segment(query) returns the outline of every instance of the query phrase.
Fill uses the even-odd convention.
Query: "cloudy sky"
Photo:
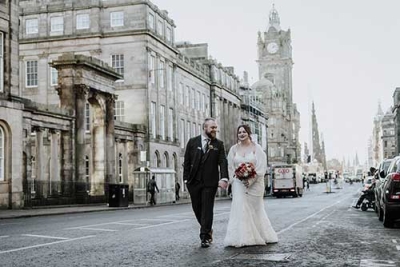
[[[274,2],[280,16],[282,30],[292,29],[293,62],[293,84],[294,100],[301,114],[301,131],[300,135],[302,143],[309,142],[310,100],[315,102],[320,132],[324,134],[327,158],[352,159],[357,151],[361,162],[367,160],[367,143],[372,131],[372,121],[378,109],[378,101],[381,101],[383,110],[387,111],[392,104],[392,98],[395,88],[400,86],[400,17],[397,13],[400,9],[400,1],[396,0],[377,1],[373,0],[338,0],[332,1],[310,0],[204,0],[200,1],[190,0],[152,0],[159,8],[167,10],[176,25],[176,41],[189,41],[193,43],[209,43],[209,54],[226,66],[234,66],[236,74],[242,76],[243,71],[248,71],[251,82],[257,82],[258,72],[256,61],[257,53],[257,31],[267,30],[269,12]]]

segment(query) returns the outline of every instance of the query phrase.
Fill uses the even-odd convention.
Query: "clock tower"
[[[267,80],[273,84],[265,88],[265,97],[264,102],[269,115],[268,128],[268,151],[270,163],[287,163],[299,162],[301,157],[300,153],[299,132],[300,126],[299,113],[293,101],[292,82],[292,71],[293,65],[292,56],[291,35],[290,28],[286,31],[281,29],[280,22],[280,17],[274,5],[269,15],[269,25],[264,33],[258,32],[258,56],[259,82],[254,85],[258,86],[266,83],[260,81]]]

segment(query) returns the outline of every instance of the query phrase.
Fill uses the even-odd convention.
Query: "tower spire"
[[[269,24],[268,29],[272,27],[273,27],[278,31],[280,31],[281,30],[280,25],[280,18],[278,13],[276,9],[275,8],[275,4],[273,4],[272,8],[269,15]]]

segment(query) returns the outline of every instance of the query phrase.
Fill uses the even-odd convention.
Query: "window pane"
[[[111,12],[110,14],[111,26],[113,27],[120,26],[124,26],[124,13],[122,12]]]
[[[27,61],[26,66],[26,85],[29,87],[37,86],[37,61]]]
[[[76,18],[76,28],[79,29],[88,29],[90,26],[89,14],[78,14]]]
[[[26,20],[26,33],[29,34],[33,34],[38,33],[38,19],[28,19],[30,20]]]
[[[63,17],[52,17],[51,20],[51,32],[63,32]]]

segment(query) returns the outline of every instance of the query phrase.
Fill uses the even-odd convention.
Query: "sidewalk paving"
[[[192,202],[189,198],[183,199],[182,198],[176,202],[162,203],[155,206],[151,206],[150,204],[131,204],[127,207],[108,207],[107,203],[94,204],[80,205],[56,206],[51,206],[37,207],[30,209],[12,209],[0,210],[0,220],[5,219],[10,219],[31,217],[40,216],[58,215],[78,213],[82,213],[104,211],[122,210],[131,209],[150,208],[155,207],[188,204]],[[218,201],[230,199],[229,197],[219,197],[215,199]]]

